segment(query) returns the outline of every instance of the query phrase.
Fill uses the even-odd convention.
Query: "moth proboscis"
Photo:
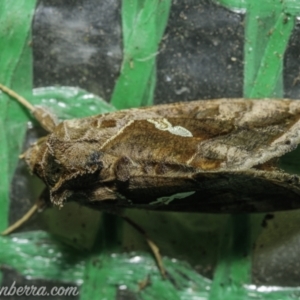
[[[285,173],[277,167],[276,160],[286,153],[296,148],[300,142],[300,102],[295,100],[274,100],[218,99],[169,104],[126,110],[79,119],[68,120],[57,124],[54,118],[43,110],[27,104],[27,107],[50,134],[34,143],[22,156],[31,171],[42,179],[48,188],[50,202],[54,205],[62,207],[66,201],[78,201],[93,208],[117,213],[122,208],[135,208],[165,211],[225,213],[258,212],[267,212],[300,208],[300,192],[299,175]],[[149,244],[163,273],[160,257],[155,245],[147,238]],[[7,88],[0,85],[0,89],[17,99],[19,96]]]

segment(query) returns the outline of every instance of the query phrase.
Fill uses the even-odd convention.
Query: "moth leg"
[[[166,276],[167,273],[163,265],[162,257],[161,257],[158,246],[150,239],[144,229],[139,226],[139,225],[129,218],[125,216],[122,215],[121,217],[129,224],[133,227],[141,234],[145,237],[146,241],[152,252],[154,256],[159,269],[161,274],[164,279],[168,276]]]
[[[1,84],[0,85],[0,90],[1,90],[8,95],[13,98],[21,104],[31,112],[35,118],[46,131],[51,132],[52,132],[55,127],[56,127],[57,123],[55,116],[45,109],[41,107],[34,106],[28,101],[24,98],[9,88]]]
[[[44,197],[45,191],[43,191],[43,192],[36,202],[29,210],[24,216],[11,225],[1,233],[2,236],[11,234],[13,232],[24,224],[36,213],[41,209],[45,208],[47,205],[47,204]]]

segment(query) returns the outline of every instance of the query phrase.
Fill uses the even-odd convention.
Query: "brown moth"
[[[124,208],[136,208],[165,211],[228,213],[243,212],[262,212],[293,209],[300,208],[300,189],[299,176],[286,173],[276,166],[277,159],[286,153],[295,149],[300,142],[300,102],[292,100],[267,100],[225,99],[169,104],[143,108],[125,110],[79,119],[69,120],[56,124],[55,119],[40,108],[35,108],[23,98],[0,84],[0,89],[15,98],[29,109],[49,133],[46,137],[41,138],[22,155],[31,171],[43,180],[49,192],[45,198],[54,205],[61,207],[68,201],[78,201],[93,208],[117,213]],[[156,245],[146,236],[147,242],[155,256],[162,275],[165,276],[165,271]],[[26,216],[3,233],[7,234],[22,224],[38,208],[37,204]],[[141,231],[140,227],[131,220],[125,217],[126,221]]]
[[[276,158],[296,148],[300,141],[300,102],[293,100],[263,100],[223,99],[170,104],[135,109],[131,109],[84,118],[64,121],[56,125],[54,119],[39,108],[35,108],[24,100],[22,104],[27,106],[50,133],[39,140],[28,149],[23,156],[31,171],[43,180],[48,189],[51,203],[61,207],[67,201],[75,200],[98,209],[111,210],[119,208],[138,208],[156,210],[195,212],[260,212],[292,209],[300,207],[300,185],[298,176],[286,173],[276,168]],[[0,88],[14,97],[19,96],[1,85]]]
[[[98,209],[111,210],[118,208],[137,208],[155,210],[195,212],[261,212],[300,208],[300,185],[298,176],[288,174],[276,168],[276,158],[296,148],[300,141],[300,102],[291,100],[266,100],[220,99],[219,100],[197,101],[126,110],[80,119],[64,121],[57,125],[47,137],[41,139],[27,150],[24,157],[31,171],[44,181],[49,190],[51,203],[62,207],[66,201],[75,200]]]

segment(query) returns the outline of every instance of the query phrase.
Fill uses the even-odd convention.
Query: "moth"
[[[67,120],[56,125],[56,120],[40,108],[30,108],[42,122],[49,134],[39,140],[28,149],[23,156],[31,172],[41,178],[49,190],[50,200],[53,205],[62,207],[66,201],[75,200],[98,209],[128,208],[132,207],[152,210],[214,212],[260,212],[292,209],[300,207],[299,198],[300,189],[299,176],[287,174],[276,167],[276,158],[295,149],[300,142],[300,102],[293,100],[266,100],[220,99],[219,100],[197,101],[131,109],[80,119]]]
[[[118,208],[137,208],[155,210],[226,213],[241,212],[260,212],[292,209],[300,207],[300,191],[299,176],[288,174],[276,168],[276,158],[296,148],[300,141],[300,102],[291,100],[264,100],[220,99],[207,101],[197,101],[126,110],[86,118],[65,121],[55,126],[50,134],[31,146],[24,155],[30,170],[43,180],[49,190],[50,200],[53,205],[62,207],[66,201],[77,201],[98,209],[111,210]]]
[[[32,173],[41,178],[47,187],[51,204],[61,207],[68,201],[77,201],[93,208],[112,212],[127,208],[135,208],[164,211],[228,213],[255,212],[267,212],[300,208],[300,190],[299,175],[289,174],[278,168],[276,164],[278,158],[296,148],[300,142],[300,102],[293,100],[271,100],[217,99],[160,105],[149,107],[129,109],[80,119],[67,120],[57,124],[54,118],[41,109],[24,102],[49,133],[32,145],[22,156]],[[15,98],[19,96],[4,86],[0,86],[2,90]]]

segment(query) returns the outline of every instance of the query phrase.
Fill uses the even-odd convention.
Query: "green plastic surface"
[[[153,96],[156,79],[156,57],[158,53],[158,46],[164,32],[168,18],[171,2],[170,0],[165,1],[155,0],[137,0],[133,1],[122,1],[122,18],[123,40],[123,61],[120,76],[116,84],[112,98],[111,103],[119,109],[149,105],[153,104]]]

